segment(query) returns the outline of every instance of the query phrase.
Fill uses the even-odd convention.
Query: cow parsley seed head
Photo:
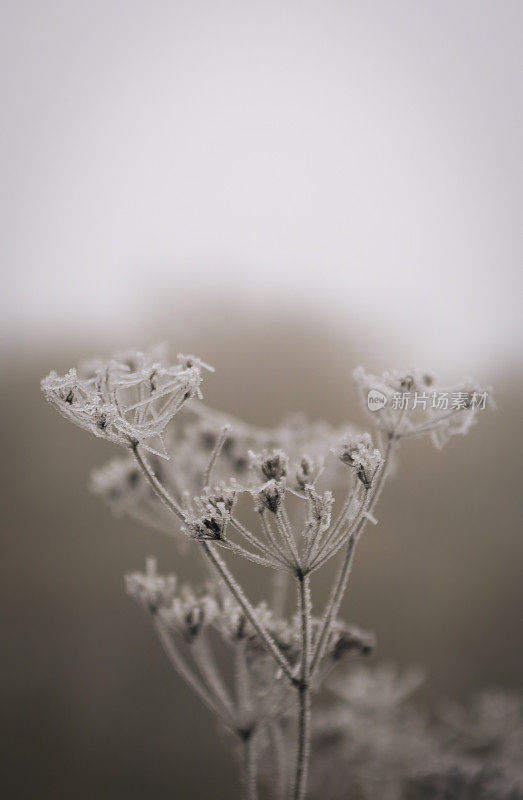
[[[318,478],[323,468],[323,459],[321,458],[314,460],[307,455],[303,455],[300,461],[295,467],[296,489],[304,491],[308,486],[312,486]]]
[[[248,452],[251,460],[251,465],[259,474],[262,480],[269,481],[271,480],[280,481],[287,476],[289,460],[285,453],[280,448],[269,452],[265,450],[260,453]]]
[[[383,382],[394,392],[406,392],[421,391],[434,385],[435,379],[431,373],[417,369],[405,371],[394,370],[383,373],[382,378]]]
[[[214,368],[199,358],[193,355],[178,354],[177,358],[184,370],[188,370],[195,369],[199,372],[203,369],[208,370],[206,371],[214,372]]]
[[[189,399],[201,396],[200,390],[202,361],[183,357],[180,364],[168,365],[150,362],[145,355],[137,353],[135,358],[124,363],[114,360],[104,363],[98,361],[78,373],[74,368],[61,377],[52,371],[42,382],[42,390],[47,400],[66,418],[97,436],[127,447],[140,444],[155,453],[150,441],[157,440],[161,455],[166,456],[161,436],[169,422]]]
[[[103,395],[92,388],[90,384],[79,377],[75,369],[71,369],[63,376],[59,376],[54,371],[41,381],[42,390],[45,397],[62,415],[82,428],[91,432],[98,437],[105,438],[118,443],[127,443],[122,428],[118,426],[118,415],[113,403],[106,401]]]
[[[321,494],[317,492],[314,488],[308,486],[309,510],[309,517],[307,527],[308,530],[318,531],[320,534],[329,529],[331,522],[332,509],[334,502],[334,496],[332,492],[328,490]]]
[[[352,706],[363,710],[367,713],[380,713],[394,709],[400,705],[420,687],[424,680],[424,675],[422,671],[416,668],[411,668],[401,673],[394,665],[384,664],[374,668],[356,668],[334,678],[329,683],[329,687],[334,693]]]
[[[151,613],[155,614],[162,608],[169,607],[175,595],[177,583],[177,578],[173,575],[162,576],[157,573],[156,558],[147,558],[145,573],[136,572],[126,575],[125,584],[127,593],[136,599]]]
[[[155,558],[147,559],[145,573],[136,572],[127,575],[125,580],[127,593],[138,600],[143,607],[151,613],[159,616],[162,622],[190,642],[194,641],[203,628],[211,624],[215,618],[218,611],[218,605],[213,593],[205,589],[196,594],[188,585],[179,586],[175,575],[158,575]]]
[[[278,619],[270,615],[265,623],[265,627],[281,651],[292,665],[299,659],[300,652],[299,627],[295,619],[291,625],[284,620]],[[264,668],[267,661],[270,665],[271,669],[264,682],[266,686],[268,677],[274,679],[274,670],[267,653],[263,640],[255,633],[247,638],[245,652],[248,664],[252,670],[260,674],[259,666]]]
[[[468,378],[453,386],[438,386],[433,376],[425,371],[413,370],[407,372],[391,371],[378,376],[366,372],[363,368],[359,367],[354,374],[364,407],[368,410],[382,432],[390,439],[429,436],[436,447],[440,448],[454,435],[467,433],[476,420],[479,411],[493,405],[489,390],[479,386],[473,380]]]
[[[194,498],[194,505],[197,513],[187,513],[185,520],[190,536],[198,540],[222,540],[236,500],[236,490],[222,483],[212,488],[208,487],[204,490],[203,494]]]
[[[226,595],[222,598],[216,621],[216,625],[226,640],[235,643],[259,639],[259,635],[237,602],[230,595]],[[279,639],[283,642],[291,637],[290,628],[286,621],[275,616],[265,601],[253,606],[253,614],[258,623],[270,631],[274,638]]]
[[[284,483],[273,479],[268,481],[260,487],[253,490],[253,495],[257,504],[257,509],[261,510],[265,508],[271,512],[276,514],[285,496],[286,488]]]
[[[218,605],[215,598],[211,592],[204,590],[200,593],[194,593],[190,586],[183,585],[168,607],[163,607],[161,613],[162,621],[175,632],[179,634],[189,643],[193,643],[207,626],[212,624],[218,613]]]
[[[374,651],[376,644],[376,636],[372,633],[363,631],[354,626],[349,626],[338,620],[333,626],[327,652],[335,662],[341,660],[344,656],[354,654],[365,656],[369,655]]]
[[[207,487],[199,498],[196,498],[196,504],[201,507],[206,508],[210,506],[218,510],[225,511],[228,515],[232,511],[237,497],[237,491],[235,487],[226,485],[222,482],[214,487]]]
[[[373,447],[372,439],[367,432],[359,436],[347,436],[334,451],[339,460],[351,469],[367,490],[369,488],[382,463],[382,457],[381,453],[378,449]]]
[[[211,541],[215,540],[218,541],[223,539],[226,527],[230,518],[228,513],[223,506],[220,509],[209,504],[203,507],[198,515],[191,515],[187,514],[185,520],[190,537],[196,540],[203,541],[207,540]]]

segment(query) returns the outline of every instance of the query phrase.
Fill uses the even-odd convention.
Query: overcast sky
[[[38,341],[92,331],[133,330],[138,319],[155,307],[156,298],[172,297],[174,310],[217,292],[238,301],[299,307],[387,340],[393,334],[411,356],[427,364],[452,347],[460,359],[491,360],[521,353],[522,240],[518,229],[521,195],[523,4],[518,0],[405,0],[293,2],[232,2],[189,0],[97,0],[65,2],[3,1],[1,26],[2,146],[2,337]]]

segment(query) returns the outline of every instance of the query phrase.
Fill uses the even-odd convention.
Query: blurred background
[[[82,357],[167,340],[174,352],[194,352],[217,368],[204,384],[205,401],[256,423],[274,424],[293,409],[330,422],[362,421],[350,375],[359,362],[371,369],[418,366],[436,371],[445,384],[468,373],[494,387],[498,410],[484,413],[469,436],[436,453],[426,442],[404,447],[400,469],[380,501],[380,527],[366,532],[344,608],[347,618],[377,633],[379,659],[424,666],[428,674],[423,701],[432,706],[445,697],[465,698],[483,686],[521,691],[523,669],[521,569],[521,263],[521,87],[523,7],[517,0],[494,1],[263,2],[2,0],[0,25],[2,269],[1,315],[2,429],[2,707],[6,798],[235,798],[238,792],[231,759],[210,718],[172,672],[145,617],[124,594],[122,576],[154,552],[164,568],[178,568],[169,543],[129,521],[115,521],[86,488],[90,469],[114,455],[114,449],[60,420],[39,395],[39,379],[52,368],[62,372]]]

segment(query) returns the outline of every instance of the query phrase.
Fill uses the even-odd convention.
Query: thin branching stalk
[[[441,428],[443,422],[448,423],[459,412],[455,410],[450,412],[446,415],[431,423],[427,423],[416,427],[411,430],[407,430],[399,435],[398,438],[404,439],[411,438],[423,435],[439,428]]]
[[[280,509],[274,514],[278,530],[283,540],[287,545],[293,561],[293,566],[299,567],[300,563],[299,555],[293,535],[287,520]]]
[[[175,646],[169,633],[165,626],[157,619],[154,620],[154,625],[164,649],[168,657],[175,669],[181,676],[195,693],[216,717],[221,720],[226,727],[234,732],[235,730],[235,722],[228,714],[224,714],[221,706],[217,704],[212,696],[193,673],[180,654]]]
[[[289,680],[294,683],[294,677],[289,663],[272,638],[259,622],[253,609],[243,591],[231,574],[223,560],[208,541],[201,541],[200,545],[207,556],[244,612],[248,620],[260,636],[266,647]],[[132,448],[139,465],[150,484],[162,501],[180,518],[185,521],[183,512],[174,499],[170,496],[141,455],[137,447]]]
[[[142,472],[154,491],[169,509],[183,522],[185,522],[185,516],[183,511],[178,503],[167,491],[161,482],[156,476],[148,463],[142,455],[137,444],[132,444],[132,451]]]
[[[227,549],[261,566],[276,569],[282,568],[271,558],[270,560],[241,546],[234,542],[228,541],[226,545]]]
[[[235,665],[236,700],[239,711],[240,719],[240,724],[244,727],[250,727],[251,723],[250,718],[252,710],[251,705],[250,682],[245,655],[245,642],[242,640],[237,643],[235,650]]]
[[[242,751],[242,772],[244,791],[244,796],[245,800],[257,800],[258,796],[257,785],[257,763],[256,740],[255,733],[251,732],[249,735],[245,736],[241,743]]]
[[[354,554],[355,546],[364,528],[368,518],[364,512],[359,517],[354,529],[350,534],[346,552],[326,607],[317,636],[311,666],[311,675],[314,677],[326,647],[332,623],[338,613],[345,592]],[[394,436],[389,436],[382,465],[375,479],[366,509],[367,513],[372,513],[381,492],[389,466],[392,452],[397,445],[397,441]]]
[[[284,737],[278,720],[274,720],[268,724],[268,733],[270,741],[274,767],[273,772],[273,795],[275,800],[285,800],[287,793],[287,767]]]
[[[310,691],[311,620],[310,575],[298,574],[298,601],[301,630],[301,650],[300,679],[297,686],[298,698],[298,734],[295,777],[293,791],[293,800],[303,800],[306,792],[310,751],[311,700]]]
[[[334,586],[323,616],[318,633],[316,643],[311,662],[311,675],[314,677],[325,651],[332,622],[335,618],[345,591],[352,563],[356,540],[355,536],[353,533],[349,538],[347,549]]]
[[[266,537],[280,557],[282,562],[293,571],[293,565],[279,545],[271,526],[270,522],[265,511],[263,510],[259,513],[262,529]]]
[[[223,560],[213,547],[210,542],[204,541],[200,544],[233,596],[240,606],[251,625],[252,625],[261,638],[265,646],[289,680],[294,683],[294,677],[290,666],[287,660],[273,639],[260,623],[257,618],[255,612],[240,586],[236,582]]]
[[[230,425],[224,425],[221,431],[215,446],[212,452],[206,469],[204,473],[202,481],[204,489],[210,485],[210,481],[212,470],[223,448],[227,435],[230,430]]]
[[[335,523],[323,541],[319,539],[316,545],[311,552],[311,567],[315,568],[326,560],[332,556],[334,547],[333,543],[348,515],[352,504],[357,494],[356,490],[349,491],[346,501]],[[361,499],[360,510],[362,510],[366,500],[366,491]]]
[[[231,699],[217,667],[214,654],[203,636],[199,636],[191,646],[195,661],[198,665],[199,669],[209,688],[214,694],[217,700],[225,710],[228,716],[234,719],[235,715],[233,705]]]
[[[257,548],[271,559],[275,560],[277,555],[261,542],[255,538],[255,536],[237,519],[231,516],[230,522],[231,526],[247,540],[252,546]],[[287,566],[286,562],[279,556],[278,561],[283,567]]]

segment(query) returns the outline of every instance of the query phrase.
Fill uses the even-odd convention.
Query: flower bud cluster
[[[399,439],[405,437],[429,435],[436,447],[440,448],[454,435],[467,433],[476,420],[478,411],[493,403],[489,396],[489,392],[471,379],[467,379],[451,387],[438,386],[433,375],[425,371],[419,370],[385,372],[380,376],[372,375],[360,367],[354,373],[363,404],[370,412],[378,426],[389,438]],[[380,401],[378,405],[370,404],[371,396]]]
[[[137,353],[134,359],[128,359],[126,364],[112,359],[106,363],[96,362],[81,370],[71,369],[63,377],[51,372],[42,382],[42,390],[47,400],[66,418],[97,436],[127,447],[140,444],[153,451],[150,442],[156,438],[160,439],[167,425],[185,403],[193,397],[200,397],[201,370],[204,365],[197,359],[179,356],[179,364],[167,365],[150,361],[148,357]]]
[[[205,590],[197,594],[187,585],[179,586],[175,575],[161,575],[157,573],[156,560],[151,558],[147,562],[145,573],[135,572],[126,576],[125,583],[128,594],[138,600],[146,610],[155,615],[160,615],[162,622],[189,642],[194,641],[204,627],[211,624],[214,620],[218,612],[218,605],[212,592]]]
[[[187,528],[191,536],[198,540],[222,540],[224,536],[236,498],[236,491],[224,484],[213,488],[207,488],[202,495],[194,499],[197,510],[196,514],[187,513],[186,518]]]
[[[260,454],[249,450],[249,455],[251,462],[251,467],[259,474],[263,481],[281,481],[288,475],[289,460],[286,454],[280,449],[276,449],[272,451],[263,450]]]
[[[373,446],[372,440],[369,434],[365,433],[359,436],[348,436],[341,442],[338,448],[334,451],[339,460],[350,468],[366,489],[369,489],[382,463],[382,456],[380,451]]]
[[[347,655],[355,654],[357,655],[368,656],[374,651],[376,644],[376,639],[373,633],[365,632],[354,626],[349,626],[338,620],[332,627],[326,653],[331,656],[334,661],[339,661]]]
[[[162,611],[162,619],[174,632],[178,633],[189,643],[195,641],[204,628],[212,624],[218,613],[218,607],[215,597],[208,590],[197,594],[188,586],[184,585],[173,599],[171,604]]]
[[[156,559],[148,558],[146,564],[146,573],[136,572],[126,575],[125,584],[127,593],[136,599],[149,611],[154,614],[162,608],[168,607],[174,599],[177,586],[176,576],[172,575],[163,576],[157,573]]]

